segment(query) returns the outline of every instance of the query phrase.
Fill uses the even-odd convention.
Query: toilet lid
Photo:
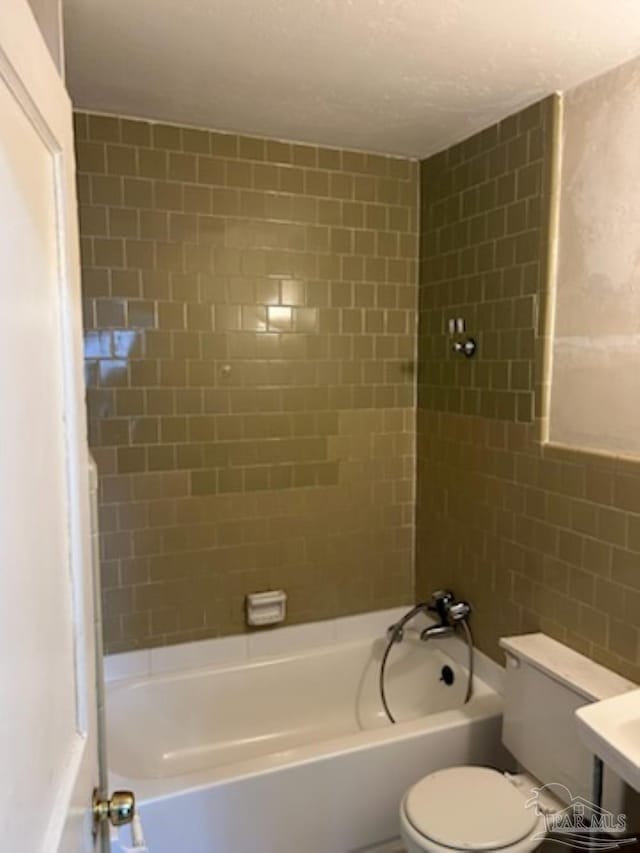
[[[479,850],[501,848],[514,844],[530,834],[538,821],[534,810],[525,808],[525,797],[497,771],[488,768],[467,766],[449,768],[430,774],[410,789],[405,800],[405,813],[408,820],[419,833],[438,844],[458,850]]]

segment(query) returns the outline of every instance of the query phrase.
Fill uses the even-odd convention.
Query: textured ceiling
[[[552,91],[567,89],[640,53],[640,7],[637,0],[341,0],[64,0],[68,83],[76,105],[81,108],[309,142],[424,157],[467,136]]]

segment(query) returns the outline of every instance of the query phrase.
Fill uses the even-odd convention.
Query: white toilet
[[[404,797],[401,808],[401,834],[408,853],[422,853],[426,851],[488,851],[499,850],[505,853],[526,853],[539,847],[545,835],[544,817],[536,815],[536,809],[526,809],[525,804],[530,794],[514,784],[501,772],[486,767],[467,766],[447,768],[428,775],[412,787]]]
[[[574,711],[592,699],[585,688],[585,667],[596,666],[581,656],[582,666],[556,666],[559,650],[576,654],[541,634],[527,636],[538,638],[528,645],[526,637],[505,638],[500,642],[507,653],[504,687],[504,711],[501,741],[525,771],[513,776],[487,767],[461,766],[435,771],[412,786],[404,796],[400,811],[401,834],[408,853],[499,850],[503,853],[524,853],[537,849],[545,839],[545,814],[562,810],[573,795],[591,799],[593,758],[579,740],[574,720]],[[612,780],[606,800],[609,809],[622,804],[623,792],[618,780]],[[539,794],[536,790],[548,783],[557,783]]]

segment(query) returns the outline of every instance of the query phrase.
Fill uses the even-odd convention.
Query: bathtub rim
[[[111,681],[107,683],[106,697],[123,692],[140,688],[147,684],[161,684],[185,681],[195,678],[257,669],[302,661],[307,657],[329,655],[340,649],[347,651],[354,649],[367,649],[378,640],[380,653],[385,649],[380,637],[366,638],[356,639],[304,649],[291,650],[285,653],[253,658],[245,661],[237,661],[221,663],[214,662],[195,667],[156,673]],[[458,660],[447,646],[445,641],[431,643],[423,650],[427,654],[431,651],[437,652],[458,666],[466,676],[468,669],[467,660]],[[406,641],[413,643],[419,648],[419,630],[411,628],[405,630]],[[475,672],[475,680],[478,684],[486,685],[485,681]]]
[[[412,605],[407,605],[333,619],[252,631],[248,633],[219,637],[179,644],[125,652],[105,656],[105,682],[109,690],[116,683],[187,671],[246,664],[291,655],[292,647],[296,654],[319,650],[324,647],[380,638],[386,635],[387,628],[405,614]],[[503,690],[504,668],[474,646],[475,674],[502,696]],[[437,648],[466,670],[468,664],[466,643],[457,635],[452,637],[429,641],[429,646]],[[409,632],[419,632],[436,621],[420,613],[408,628]]]

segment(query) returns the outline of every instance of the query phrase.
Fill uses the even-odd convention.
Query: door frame
[[[73,733],[64,745],[64,759],[57,768],[55,798],[43,821],[46,826],[42,849],[47,853],[56,850],[90,850],[87,844],[91,827],[91,797],[97,778],[97,722],[95,636],[99,624],[94,610],[89,483],[89,460],[84,396],[82,308],[72,109],[71,102],[26,0],[4,0],[0,5],[0,80],[5,85],[51,155],[53,172],[55,223],[58,252],[57,260],[62,398],[65,427],[65,466],[67,498],[67,538],[70,600],[67,604],[72,623],[75,714]]]

